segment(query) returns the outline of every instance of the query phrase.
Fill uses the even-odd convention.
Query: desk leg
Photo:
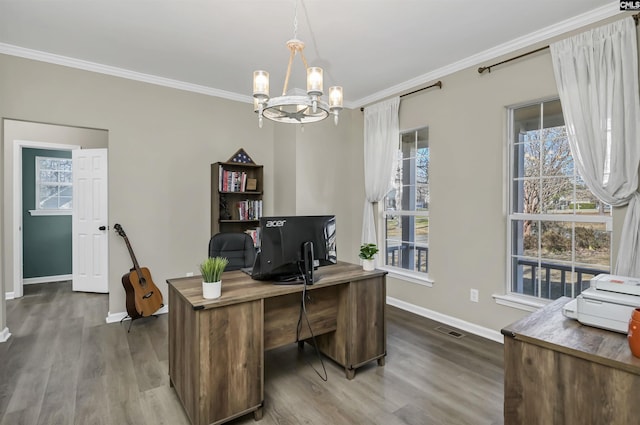
[[[345,367],[345,374],[347,379],[349,380],[353,380],[355,376],[355,369],[352,369]]]
[[[385,366],[385,361],[386,357],[382,357],[378,359],[377,358],[377,362],[378,366]]]
[[[261,420],[263,417],[263,405],[256,410],[254,412],[254,420],[257,421]]]

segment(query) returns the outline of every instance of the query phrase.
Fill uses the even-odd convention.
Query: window
[[[429,221],[429,182],[428,175],[430,160],[428,137],[428,128],[421,128],[416,130],[407,131],[400,134],[397,168],[393,178],[393,189],[386,195],[383,215],[384,219],[385,255],[385,265],[413,272],[428,273]]]
[[[36,156],[36,210],[44,211],[51,210],[71,210],[73,190],[72,185],[72,159],[66,158],[44,157]]]
[[[526,295],[544,299],[554,299],[564,296],[574,297],[589,286],[589,280],[596,274],[610,272],[611,220],[611,207],[599,201],[590,191],[575,169],[567,138],[560,100],[551,100],[509,110],[511,127],[509,147],[510,195],[508,219],[509,251],[509,292],[513,294]]]

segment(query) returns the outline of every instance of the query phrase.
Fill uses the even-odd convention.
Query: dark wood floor
[[[68,282],[25,286],[25,297],[7,301],[7,317],[11,338],[0,346],[0,425],[189,425],[188,419],[168,383],[167,315],[135,321],[130,333],[126,331],[128,324],[106,324],[107,295],[73,293]],[[409,425],[502,424],[503,386],[503,345],[471,335],[456,338],[435,329],[441,324],[388,306],[387,365],[379,368],[375,362],[358,370],[353,381],[346,380],[342,368],[325,359],[328,381],[322,381],[310,365],[322,372],[322,367],[309,345],[300,353],[295,344],[265,354],[265,410],[261,425],[328,424],[360,424]],[[230,422],[234,425],[255,423],[251,414]]]

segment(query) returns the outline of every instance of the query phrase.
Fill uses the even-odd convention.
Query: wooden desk
[[[562,306],[571,299],[563,297],[525,318],[510,325],[503,329],[505,361],[504,412],[505,425],[516,424],[589,424],[626,425],[640,422],[640,360],[632,355],[628,346],[626,335],[583,325],[575,320],[566,318],[562,313]]]
[[[213,301],[202,298],[201,277],[167,279],[169,290],[169,379],[193,425],[219,424],[253,411],[256,419],[261,419],[264,396],[264,351],[295,342],[303,285],[275,285],[269,282],[255,281],[240,271],[224,272],[221,297]],[[306,309],[318,346],[323,353],[344,367],[347,379],[353,379],[356,368],[374,360],[383,366],[386,353],[386,328],[384,315],[386,300],[386,273],[381,271],[364,272],[360,266],[341,262],[335,266],[322,267],[316,271],[319,281],[307,289]],[[299,339],[303,340],[311,336],[304,326]]]

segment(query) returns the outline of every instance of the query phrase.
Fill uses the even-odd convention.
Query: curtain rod
[[[478,73],[481,74],[486,71],[491,72],[491,68],[506,63],[516,60],[521,58],[538,52],[549,48],[548,44],[547,46],[542,47],[534,50],[503,61],[484,67],[478,67]],[[640,19],[640,13],[639,13],[632,16],[635,21],[636,27],[639,23]]]
[[[431,85],[406,93],[399,96],[400,98],[419,92],[430,88],[437,87],[440,89],[442,88],[442,83],[441,81],[437,81],[437,82]],[[364,111],[364,107],[361,107],[360,110],[361,112]]]

